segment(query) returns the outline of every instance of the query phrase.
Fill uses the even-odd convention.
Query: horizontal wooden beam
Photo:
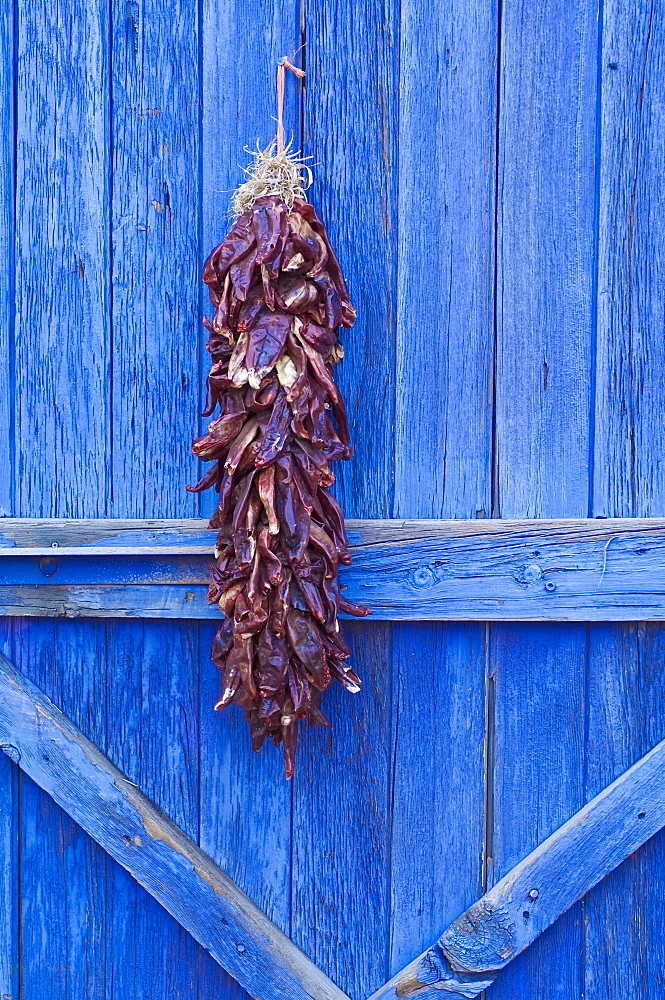
[[[598,795],[467,910],[443,934],[436,943],[374,994],[370,1000],[444,1000],[469,1000],[480,995],[510,961],[527,948],[558,917],[665,825],[665,740]]]
[[[30,682],[0,654],[0,747],[190,932],[195,939],[257,1000],[311,1000],[347,1000],[346,996],[261,912],[224,872],[132,783]]]
[[[369,604],[376,620],[455,620],[590,621],[665,620],[665,519],[647,519],[394,521],[348,521],[354,564],[340,574],[347,598]],[[0,521],[0,615],[84,617],[219,618],[217,608],[207,605],[206,588],[215,535],[202,520],[141,521],[4,519]]]

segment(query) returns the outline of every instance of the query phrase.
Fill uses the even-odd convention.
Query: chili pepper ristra
[[[202,272],[215,311],[212,320],[204,319],[212,362],[204,417],[221,408],[204,436],[194,441],[194,454],[213,465],[191,492],[215,486],[220,500],[209,526],[219,530],[208,598],[225,616],[213,643],[212,658],[222,673],[222,690],[215,709],[238,704],[249,722],[253,749],[259,751],[267,737],[282,745],[287,779],[293,775],[300,721],[331,727],[321,708],[321,694],[335,678],[349,691],[358,692],[361,683],[348,661],[350,653],[337,620],[340,611],[361,617],[370,613],[366,607],[350,603],[340,594],[338,568],[351,562],[341,509],[329,490],[334,480],[331,462],[352,457],[344,402],[333,378],[333,366],[344,356],[337,329],[351,327],[356,316],[340,266],[321,220],[304,196],[310,170],[284,143],[283,103],[286,68],[301,77],[304,73],[284,57],[277,70],[278,122],[276,142],[254,154],[255,161],[233,199],[234,224],[226,238],[210,255]]]

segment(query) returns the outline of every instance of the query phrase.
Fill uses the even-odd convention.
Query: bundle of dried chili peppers
[[[220,503],[209,524],[219,530],[209,598],[226,616],[215,638],[211,657],[223,674],[222,691],[216,710],[234,703],[242,708],[250,725],[253,749],[260,750],[267,736],[282,745],[287,779],[293,776],[299,721],[331,727],[321,710],[321,694],[334,677],[350,692],[358,692],[360,680],[348,662],[350,653],[339,627],[338,612],[364,617],[370,610],[347,601],[339,592],[338,567],[351,561],[342,512],[329,489],[334,480],[330,462],[352,456],[344,403],[333,377],[333,366],[343,355],[336,328],[351,327],[356,317],[339,264],[315,209],[300,196],[285,200],[278,192],[249,199],[245,190],[244,209],[224,241],[208,257],[203,274],[215,312],[212,321],[205,319],[213,363],[208,380],[207,417],[220,405],[220,414],[192,447],[198,458],[216,463],[191,492],[216,486]]]

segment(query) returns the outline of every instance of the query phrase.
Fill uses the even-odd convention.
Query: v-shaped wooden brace
[[[345,995],[241,891],[231,879],[117,769],[47,698],[0,654],[0,747],[44,790],[175,917],[182,926],[257,1000],[346,1000]],[[434,945],[372,996],[372,1000],[444,1000],[472,1000],[492,983],[500,971],[564,911],[665,825],[665,740],[569,820],[461,916],[446,930]]]

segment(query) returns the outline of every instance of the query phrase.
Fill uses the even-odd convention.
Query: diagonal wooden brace
[[[449,926],[436,943],[379,990],[369,1000],[445,1000],[472,1000],[491,985],[501,969],[531,944],[557,918],[665,825],[665,744],[664,740],[585,806]]]

